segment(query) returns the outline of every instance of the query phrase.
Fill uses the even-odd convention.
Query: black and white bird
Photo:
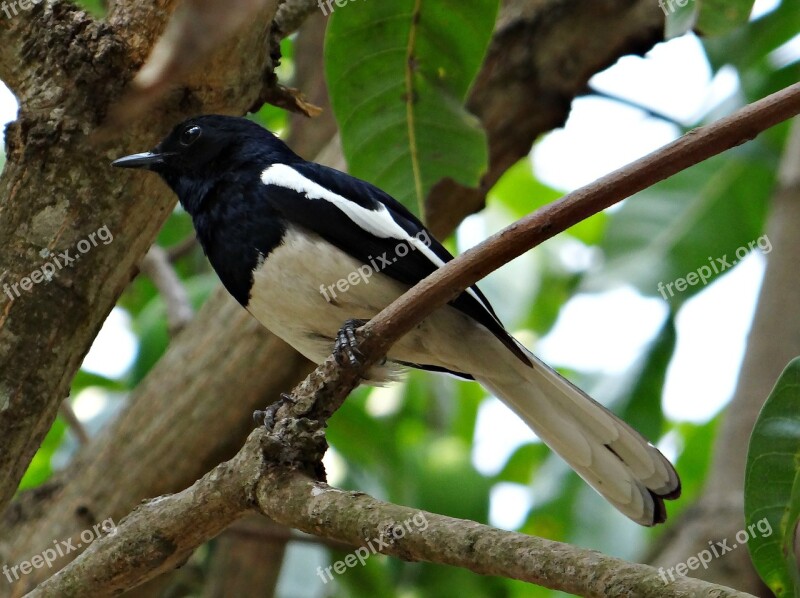
[[[151,151],[116,159],[114,166],[153,170],[170,186],[192,218],[201,245],[225,287],[260,323],[316,364],[329,356],[346,320],[368,320],[415,284],[454,258],[403,205],[377,187],[339,171],[300,158],[274,134],[244,118],[210,115],[185,120]],[[666,520],[665,500],[679,497],[680,481],[672,465],[659,451],[632,428],[534,356],[505,330],[483,294],[475,285],[431,315],[392,347],[384,364],[372,367],[365,381],[378,384],[393,378],[405,367],[415,367],[477,380],[518,414],[542,440],[557,452],[581,477],[625,515],[643,525],[653,525]]]

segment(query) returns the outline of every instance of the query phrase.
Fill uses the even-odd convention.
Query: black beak
[[[120,158],[112,162],[112,166],[124,168],[139,168],[150,169],[151,166],[158,164],[162,164],[164,161],[164,154],[156,153],[151,151],[131,155]]]

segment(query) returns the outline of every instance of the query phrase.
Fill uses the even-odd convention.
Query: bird
[[[454,257],[404,205],[376,186],[348,174],[301,158],[273,133],[247,118],[204,114],[181,122],[151,150],[113,160],[113,167],[147,169],[161,177],[191,217],[200,244],[226,290],[266,328],[316,364],[323,362],[336,347],[353,346],[353,330]],[[393,380],[409,367],[444,373],[476,381],[503,402],[596,491],[628,518],[647,527],[666,521],[665,501],[680,497],[680,478],[668,459],[634,429],[534,355],[506,330],[484,294],[473,284],[447,305],[440,307],[391,347],[384,361],[371,367],[363,377],[366,384],[380,384]]]

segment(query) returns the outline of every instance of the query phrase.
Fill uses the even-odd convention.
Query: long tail
[[[620,511],[639,524],[651,526],[666,520],[665,499],[676,499],[681,493],[680,481],[672,464],[651,444],[627,424],[535,357],[529,354],[534,367],[528,367],[519,361],[515,376],[505,375],[501,378],[492,375],[475,377],[487,388],[512,408],[533,430],[540,438],[563,458],[581,477]]]

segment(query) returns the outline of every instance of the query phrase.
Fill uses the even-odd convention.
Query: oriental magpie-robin
[[[193,220],[200,243],[224,286],[257,320],[316,364],[324,360],[340,340],[345,321],[369,319],[407,290],[453,257],[403,205],[375,186],[341,172],[300,158],[273,134],[247,119],[210,115],[189,119],[177,127],[151,151],[116,159],[114,166],[153,170],[171,187]],[[590,485],[630,519],[647,526],[666,520],[665,500],[679,497],[680,481],[671,463],[636,431],[539,360],[506,331],[481,291],[473,285],[448,305],[436,311],[390,349],[386,362],[370,369],[366,382],[386,382],[407,366],[448,373],[478,381],[513,410]]]

